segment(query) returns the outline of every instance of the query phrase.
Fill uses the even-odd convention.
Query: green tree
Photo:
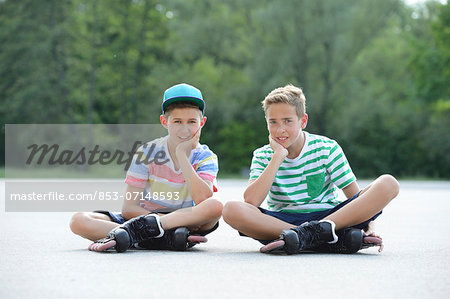
[[[430,28],[432,37],[428,51],[424,51],[413,63],[417,68],[416,76],[416,80],[418,88],[418,94],[423,96],[428,104],[424,109],[428,117],[428,124],[423,133],[424,148],[426,149],[426,156],[427,160],[424,166],[428,175],[450,178],[450,158],[448,154],[450,151],[450,135],[447,130],[450,126],[450,6],[447,4],[437,6],[436,18],[432,18],[432,22]],[[425,79],[427,83],[420,81]]]
[[[253,14],[259,31],[254,35],[253,48],[254,58],[251,69],[255,83],[263,87],[265,94],[272,89],[290,82],[304,88],[307,98],[311,120],[309,127],[316,133],[325,134],[335,125],[330,119],[336,118],[340,104],[349,104],[350,98],[347,103],[339,103],[336,99],[345,93],[345,82],[349,77],[349,73],[359,54],[370,46],[371,41],[377,38],[389,24],[390,17],[399,10],[399,1],[395,0],[371,1],[340,1],[273,1],[261,7]]]
[[[160,109],[158,109],[161,91],[159,80],[159,74],[155,73],[158,64],[163,64],[169,59],[165,53],[165,44],[167,33],[166,23],[167,19],[158,9],[158,2],[149,0],[137,1],[99,1],[80,3],[76,12],[79,37],[74,58],[73,73],[79,83],[76,93],[77,101],[83,103],[83,114],[87,116],[84,121],[106,123],[152,123],[157,119],[156,115]]]
[[[40,2],[25,0],[21,1],[0,1],[0,26],[2,33],[0,37],[0,78],[0,115],[3,122],[2,127],[1,140],[0,163],[4,164],[4,123],[61,123],[74,121],[74,108],[69,99],[70,87],[68,72],[69,57],[71,53],[71,44],[73,37],[70,26],[72,3],[68,1],[45,0]]]
[[[72,0],[16,1],[0,0],[0,77],[0,115],[5,123],[154,123],[158,121],[163,90],[176,83],[187,82],[201,88],[207,103],[206,112],[208,119],[201,141],[207,144],[219,155],[222,172],[239,172],[248,165],[253,150],[267,143],[267,131],[260,102],[274,88],[290,83],[303,87],[307,97],[307,110],[310,117],[307,131],[336,138],[344,149],[356,173],[363,176],[375,176],[387,171],[400,176],[416,175],[449,176],[447,153],[450,141],[447,131],[449,116],[449,7],[429,1],[421,7],[411,8],[399,0],[362,1],[290,0],[209,1],[103,0],[96,1]]]
[[[0,83],[0,96],[2,100],[1,111],[2,119],[7,123],[64,122],[70,122],[73,118],[72,104],[68,101],[69,87],[67,75],[68,59],[72,35],[68,27],[72,5],[70,1],[25,1],[5,1],[0,4],[0,25],[2,29],[0,53],[0,75],[2,79]]]

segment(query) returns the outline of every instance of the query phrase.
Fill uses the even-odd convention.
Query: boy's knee
[[[86,222],[88,221],[88,217],[85,212],[76,212],[72,217],[70,221],[70,228],[73,233],[78,234],[79,234],[86,230]]]
[[[212,213],[214,214],[215,218],[220,218],[222,214],[223,208],[223,204],[218,200],[214,198],[209,199],[212,201],[211,208]]]
[[[225,204],[222,215],[225,222],[231,225],[232,223],[236,222],[236,220],[240,218],[241,213],[241,209],[242,203],[237,201],[232,201]]]
[[[206,207],[208,212],[209,218],[217,218],[217,219],[221,217],[223,208],[223,205],[218,199],[214,198],[210,198],[204,202],[203,203]]]
[[[378,179],[381,183],[383,187],[389,195],[393,198],[397,196],[400,188],[399,183],[393,176],[388,174],[381,175]]]

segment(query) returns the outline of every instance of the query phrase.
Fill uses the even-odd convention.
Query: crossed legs
[[[222,213],[222,205],[216,198],[210,198],[193,207],[182,209],[176,211],[165,215],[160,215],[161,224],[164,230],[169,230],[177,227],[184,226],[188,227],[190,231],[206,231],[212,228],[220,218]],[[87,239],[94,241],[106,237],[110,231],[120,225],[112,221],[109,216],[100,213],[92,212],[78,212],[73,215],[70,223],[70,227],[73,232]]]
[[[329,215],[322,220],[332,220],[336,225],[336,231],[340,229],[361,223],[369,219],[382,210],[392,199],[396,197],[399,191],[399,185],[395,178],[389,175],[383,175],[378,178],[371,184],[362,190],[359,197],[332,214]],[[223,213],[224,221],[237,230],[255,239],[268,240],[272,240],[278,238],[283,230],[294,227],[294,225],[284,222],[274,217],[264,214],[256,207],[247,203],[243,202],[232,201],[227,203],[224,208]]]

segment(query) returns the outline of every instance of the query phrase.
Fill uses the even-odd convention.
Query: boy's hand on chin
[[[194,135],[192,138],[186,141],[184,141],[178,144],[176,150],[177,155],[181,154],[179,153],[183,153],[188,157],[189,157],[192,150],[196,148],[197,144],[199,143],[200,133],[201,130],[199,129]]]
[[[288,150],[285,148],[279,143],[274,139],[273,139],[271,135],[269,135],[269,142],[270,146],[274,152],[274,156],[276,155],[283,159],[287,157],[288,153]]]

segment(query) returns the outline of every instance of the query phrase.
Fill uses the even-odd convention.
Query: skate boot
[[[287,254],[292,254],[304,251],[313,250],[322,244],[331,243],[336,243],[338,239],[334,229],[336,225],[331,221],[326,220],[324,221],[314,221],[303,223],[302,225],[286,230],[284,230],[280,236],[280,239],[268,244],[259,250],[264,253],[282,248]]]
[[[89,250],[96,251],[105,251],[114,248],[118,252],[124,252],[136,243],[152,238],[159,238],[164,235],[164,231],[161,226],[159,216],[156,214],[149,214],[147,215],[143,215],[129,220],[118,227],[115,228],[108,233],[107,237],[96,241],[89,246]]]
[[[326,220],[327,221],[313,221],[304,223],[301,225],[290,229],[297,234],[299,239],[299,243],[298,252],[308,250],[313,250],[322,244],[331,243],[337,243],[338,238],[334,231],[335,226],[334,222]]]
[[[319,245],[315,250],[316,252],[334,253],[350,254],[358,252],[361,249],[363,241],[363,232],[359,229],[351,228],[347,228],[337,232],[338,240],[337,242],[332,244],[324,243]]]
[[[382,239],[378,237],[368,236],[364,234],[362,230],[354,228],[347,228],[337,232],[338,237],[338,241],[333,244],[322,244],[314,251],[330,253],[352,254],[357,252],[362,249],[364,249],[375,246],[379,246],[379,252],[382,252],[383,246]]]
[[[188,228],[184,227],[177,227],[179,228],[169,230],[165,232],[163,237],[155,239],[148,239],[142,242],[138,243],[137,247],[142,249],[157,250],[165,250],[180,251],[184,251],[194,246],[199,243],[207,242],[207,238],[203,236],[195,235],[190,235]]]

